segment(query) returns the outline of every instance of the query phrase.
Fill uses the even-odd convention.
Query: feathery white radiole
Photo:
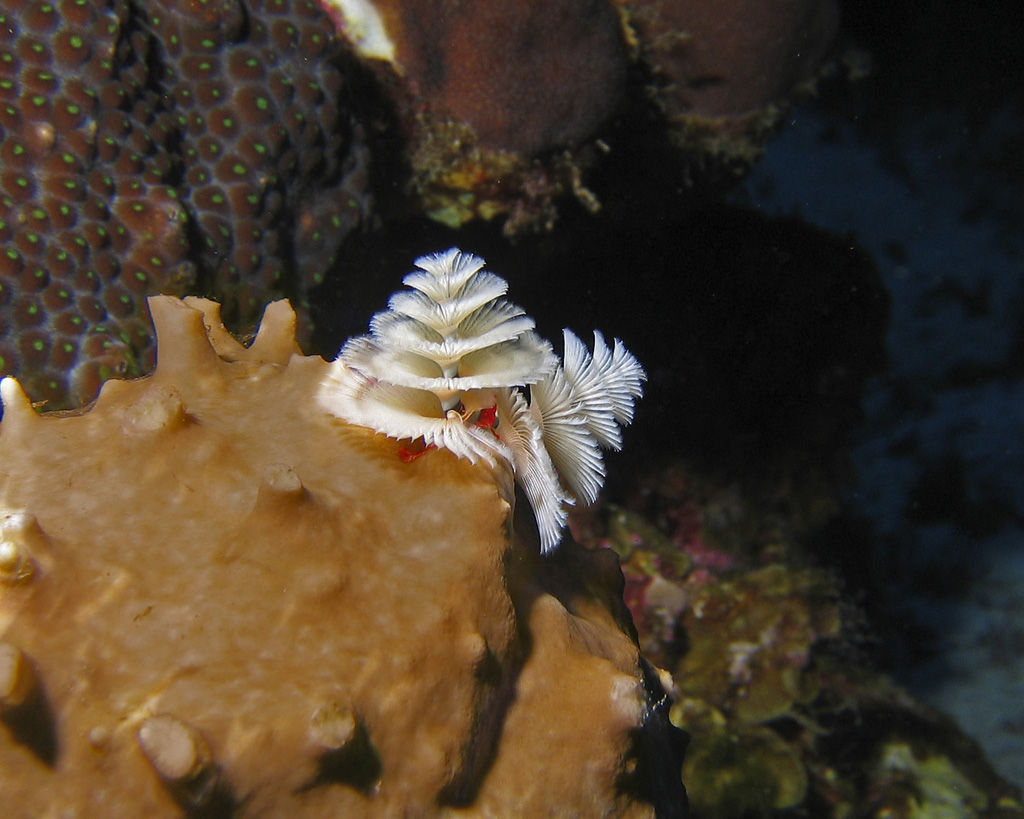
[[[450,450],[459,457],[510,468],[535,512],[543,552],[557,547],[566,524],[566,504],[595,501],[606,477],[601,448],[621,449],[621,427],[632,421],[635,400],[642,395],[643,369],[617,338],[610,349],[596,330],[593,355],[572,332],[564,330],[564,365],[560,364],[549,344],[534,333],[534,323],[521,308],[506,300],[507,282],[484,268],[482,258],[454,249],[416,259],[416,270],[402,280],[410,289],[392,295],[387,310],[372,316],[369,334],[348,340],[322,385],[318,402],[333,415],[396,439],[423,440],[424,444]],[[475,422],[474,411],[495,406],[498,433]]]

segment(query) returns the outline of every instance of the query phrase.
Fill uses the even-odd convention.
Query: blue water
[[[744,197],[766,213],[797,214],[810,223],[850,237],[873,256],[892,297],[887,371],[872,380],[864,400],[867,419],[852,453],[859,477],[845,499],[850,511],[867,516],[881,545],[878,571],[888,578],[888,622],[895,627],[907,618],[923,627],[930,646],[899,645],[907,636],[880,635],[895,645],[897,676],[923,698],[947,712],[983,744],[998,770],[1013,782],[1024,783],[1024,531],[1024,288],[1024,234],[1014,228],[1012,208],[1024,204],[1024,192],[989,171],[989,195],[979,201],[979,145],[1001,145],[1024,135],[1024,118],[1010,108],[970,127],[957,112],[932,111],[908,118],[888,135],[884,145],[859,133],[857,126],[812,104],[794,112],[747,184]]]

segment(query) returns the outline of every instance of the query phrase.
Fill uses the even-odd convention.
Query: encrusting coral
[[[0,771],[0,799],[7,817],[69,816],[452,817],[654,817],[685,816],[675,731],[667,722],[663,684],[640,654],[621,597],[622,576],[611,550],[587,551],[572,542],[542,558],[528,518],[514,527],[499,469],[440,450],[409,461],[399,442],[346,423],[318,407],[330,366],[318,357],[302,357],[294,338],[296,316],[284,301],[267,306],[258,335],[247,349],[229,336],[212,301],[161,296],[149,300],[158,340],[158,366],[149,378],[106,382],[92,407],[72,413],[37,414],[14,378],[0,381]]]
[[[349,102],[349,60],[319,6],[305,0],[186,2],[175,0],[6,0],[0,8],[0,374],[17,374],[33,397],[58,407],[88,402],[105,377],[143,374],[151,365],[152,346],[144,299],[148,294],[198,292],[219,297],[231,322],[254,323],[267,298],[290,296],[299,303],[333,261],[342,241],[364,214],[367,152]]]
[[[535,511],[543,552],[556,548],[567,521],[566,504],[595,502],[605,477],[601,448],[621,449],[621,425],[629,424],[646,375],[635,358],[617,338],[611,349],[596,330],[593,357],[572,331],[564,330],[565,363],[560,365],[549,344],[534,333],[534,322],[517,306],[503,299],[508,283],[483,268],[484,260],[455,248],[415,260],[418,269],[403,280],[412,290],[398,292],[389,300],[389,309],[372,317],[371,334],[348,340],[318,398],[322,407],[339,417],[395,438],[448,449],[464,459],[509,466]],[[529,402],[521,389],[530,386]]]

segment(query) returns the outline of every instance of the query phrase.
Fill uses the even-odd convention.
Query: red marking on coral
[[[479,427],[494,430],[497,424],[497,407],[496,404],[481,410],[477,418],[473,423]]]
[[[399,456],[404,463],[411,463],[421,457],[429,450],[436,449],[435,445],[432,444],[417,450],[403,446],[399,448]]]

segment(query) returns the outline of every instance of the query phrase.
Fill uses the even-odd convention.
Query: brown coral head
[[[454,119],[470,126],[483,147],[532,155],[554,147],[576,144],[586,139],[615,111],[625,90],[627,55],[617,12],[607,0],[528,0],[524,2],[459,4],[438,0],[374,0],[369,14],[362,4],[324,2],[354,39],[360,24],[356,14],[379,15],[380,42],[390,42],[388,50],[376,46],[374,57],[393,52],[393,66],[402,77],[399,83],[403,106],[411,112],[430,110],[440,119]]]

